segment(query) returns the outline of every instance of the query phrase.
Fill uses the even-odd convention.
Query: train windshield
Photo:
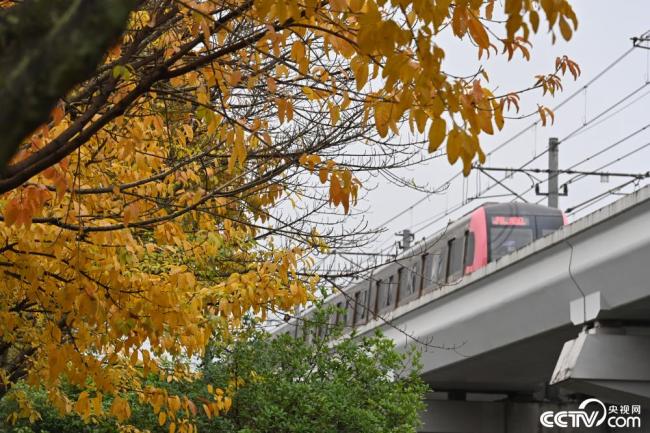
[[[536,219],[538,234],[537,232],[537,237],[540,238],[548,235],[554,232],[564,225],[562,215],[551,215],[549,216],[537,216]]]
[[[510,253],[527,245],[533,241],[534,237],[534,233],[532,227],[520,226],[507,226],[492,226],[490,230],[490,252],[491,260],[496,260]]]

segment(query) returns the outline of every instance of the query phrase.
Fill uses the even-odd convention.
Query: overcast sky
[[[573,168],[579,170],[592,171],[629,153],[635,152],[600,171],[641,173],[650,170],[650,146],[637,150],[650,141],[650,127],[626,138],[650,123],[650,50],[635,49],[558,111],[554,126],[533,126],[490,157],[485,165],[489,167],[519,167],[546,148],[549,136],[564,138],[577,131],[560,145],[560,169],[566,169],[601,150],[612,148]],[[650,0],[581,0],[573,3],[579,19],[579,29],[569,44],[559,38],[555,45],[551,44],[550,36],[543,32],[535,38],[530,63],[518,58],[509,64],[501,59],[488,61],[491,81],[489,85],[503,91],[524,88],[532,84],[534,75],[552,71],[556,56],[566,55],[578,62],[583,74],[576,83],[568,78],[564,80],[564,91],[554,98],[542,98],[540,93],[530,93],[523,99],[522,114],[534,110],[537,102],[553,107],[586,85],[606,67],[632,47],[631,38],[650,30]],[[481,200],[475,200],[448,216],[440,215],[456,207],[493,183],[486,175],[474,172],[464,181],[461,175],[453,181],[445,193],[433,194],[406,190],[378,177],[365,185],[373,188],[364,199],[365,217],[372,227],[385,227],[386,231],[373,249],[390,246],[396,238],[393,233],[405,228],[412,228],[418,239],[442,229],[449,219],[454,219],[480,204]],[[568,197],[560,198],[560,207],[565,210],[630,179],[624,178],[611,178],[604,184],[599,177],[586,177],[570,184]],[[413,169],[403,170],[399,174],[431,188],[439,187],[460,170],[460,163],[450,168],[445,157]],[[477,65],[475,52],[454,41],[442,41],[447,53],[445,70],[461,76],[474,72]],[[481,141],[486,154],[534,123],[538,116],[510,122],[504,130]],[[516,174],[504,183],[521,194],[535,184],[526,174]],[[602,200],[569,216],[572,221],[618,198],[609,194]],[[496,196],[488,200],[507,202],[515,199],[514,195],[498,197],[508,192],[503,187],[494,187],[484,196]],[[547,168],[548,158],[545,154],[527,167]],[[423,198],[427,200],[387,224],[382,224]],[[545,198],[535,196],[534,190],[522,195],[527,201],[534,202]],[[634,190],[635,184],[620,190],[628,193]],[[623,98],[627,98],[612,110],[612,105]],[[572,176],[561,175],[560,184]],[[501,180],[504,173],[490,173]],[[540,180],[547,179],[545,174],[537,174]],[[609,109],[606,113],[594,120],[602,111]],[[644,181],[635,187],[648,183]]]

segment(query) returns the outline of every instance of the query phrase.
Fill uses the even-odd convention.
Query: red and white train
[[[342,324],[348,327],[358,327],[377,315],[383,315],[401,306],[445,285],[458,283],[461,278],[513,252],[555,231],[567,223],[566,217],[561,210],[539,205],[524,203],[486,203],[475,209],[439,233],[416,244],[395,259],[376,270],[366,279],[354,284],[341,293],[330,296],[325,303],[329,305],[336,305],[339,312],[330,318],[330,323]],[[284,325],[275,332],[298,334],[300,327],[295,322]],[[302,319],[308,320],[312,312],[308,309],[303,314]]]

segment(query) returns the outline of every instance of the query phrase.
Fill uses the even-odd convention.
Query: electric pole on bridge
[[[558,183],[558,177],[560,172],[559,167],[559,140],[555,137],[550,137],[548,143],[549,165],[548,170],[542,170],[548,172],[548,191],[544,193],[540,191],[540,183],[535,184],[535,192],[537,195],[548,196],[548,206],[554,208],[559,208],[559,196],[566,196],[568,193],[568,187],[566,183],[562,185],[562,193],[560,190]]]
[[[401,240],[398,244],[398,248],[402,250],[407,250],[410,248],[412,240],[414,239],[415,234],[408,229],[405,229],[401,232],[396,233],[396,236],[401,236]]]
[[[559,202],[558,174],[559,164],[559,140],[555,137],[551,137],[548,144],[549,148],[549,163],[548,186],[548,206],[552,208],[558,208]]]

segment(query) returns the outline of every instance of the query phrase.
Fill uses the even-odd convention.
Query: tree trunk
[[[138,4],[137,0],[26,0],[0,13],[0,171],[2,172],[22,141],[39,126],[45,123],[58,100],[62,98],[75,86],[91,76],[109,48],[124,31],[130,11]]]

